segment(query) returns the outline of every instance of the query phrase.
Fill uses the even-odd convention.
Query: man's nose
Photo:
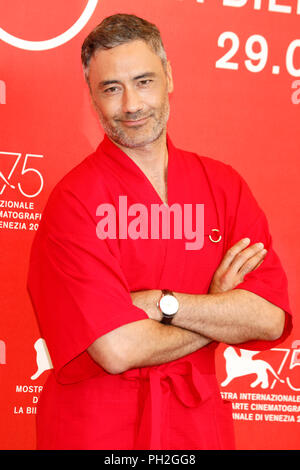
[[[141,110],[142,108],[142,103],[141,98],[137,90],[133,87],[125,89],[125,90],[123,94],[123,112],[126,113],[134,113]]]

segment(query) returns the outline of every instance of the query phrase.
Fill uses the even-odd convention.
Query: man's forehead
[[[97,50],[91,59],[90,68],[95,70],[99,76],[107,73],[112,74],[123,73],[137,75],[147,72],[153,72],[161,66],[161,59],[144,41],[138,40],[116,46],[113,48],[105,50]]]

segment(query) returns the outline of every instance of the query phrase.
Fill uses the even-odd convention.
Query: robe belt
[[[127,380],[136,380],[140,381],[146,385],[146,395],[137,438],[137,449],[144,449],[157,450],[162,449],[161,438],[163,427],[162,416],[165,403],[163,389],[171,389],[178,400],[185,406],[189,408],[197,407],[201,403],[208,399],[213,393],[206,380],[197,367],[192,362],[186,361],[185,362],[171,363],[149,368],[133,369],[122,374],[122,377]],[[148,435],[150,430],[149,446],[148,448],[144,438]]]

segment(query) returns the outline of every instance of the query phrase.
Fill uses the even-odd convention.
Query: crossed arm
[[[100,337],[87,349],[92,358],[108,372],[114,374],[120,373],[132,368],[162,364],[179,358],[198,350],[212,341],[216,341],[232,344],[236,344],[251,340],[275,340],[281,336],[284,325],[284,311],[256,294],[240,289],[232,290],[243,281],[245,275],[259,266],[263,262],[266,252],[261,244],[249,245],[250,239],[242,239],[228,250],[214,275],[207,295],[202,295],[179,293],[174,293],[179,301],[180,308],[172,321],[172,325],[165,325],[161,323],[161,314],[156,306],[161,294],[161,290],[148,290],[131,293],[133,304],[144,310],[150,318],[124,325]]]

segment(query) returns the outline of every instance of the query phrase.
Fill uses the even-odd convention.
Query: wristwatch
[[[177,312],[179,308],[179,303],[177,299],[174,295],[170,290],[162,290],[162,294],[160,299],[157,303],[157,306],[163,315],[161,322],[162,323],[166,324],[170,324],[173,318]]]

